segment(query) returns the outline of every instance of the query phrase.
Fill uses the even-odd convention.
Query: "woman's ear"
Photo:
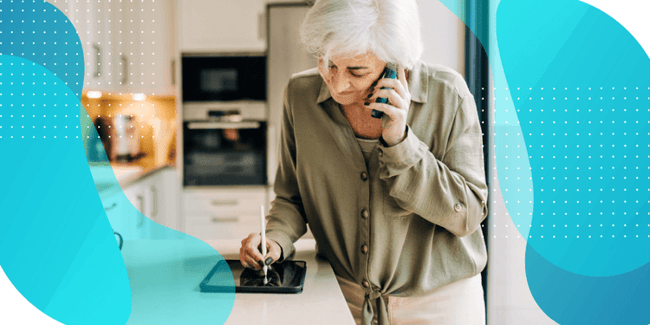
[[[318,57],[318,70],[324,80],[327,74],[327,70],[323,63],[323,58],[320,54]]]

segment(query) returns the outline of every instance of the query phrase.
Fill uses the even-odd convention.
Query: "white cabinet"
[[[178,185],[176,181],[176,170],[165,168],[138,182],[138,186],[145,199],[146,209],[145,207],[147,217],[164,226],[174,229],[180,229],[177,216],[180,199],[178,195]]]
[[[127,0],[112,1],[111,5],[113,20],[111,27],[111,34],[113,34],[114,49],[112,60],[114,69],[113,74],[114,91],[121,93],[132,93],[137,92],[136,88],[138,84],[136,79],[138,75],[135,69],[138,67],[137,60],[139,56],[138,38],[140,27],[138,16],[138,6],[140,2]]]
[[[143,215],[137,211],[144,207],[144,200],[136,188],[131,187],[121,191],[117,191],[111,196],[102,200],[106,214],[113,230],[121,235],[126,240],[145,239],[149,239],[149,234],[146,230],[148,225],[145,221]]]
[[[178,0],[179,24],[179,46],[181,52],[190,53],[231,52],[262,52],[266,50],[266,31],[265,4],[264,0]]]
[[[119,233],[124,237],[125,231],[128,227],[125,221],[126,221],[123,214],[125,210],[126,202],[124,195],[121,193],[117,193],[109,197],[102,198],[102,202],[104,207],[105,212],[113,230]]]
[[[147,95],[174,95],[176,82],[175,69],[176,56],[175,1],[134,0],[124,0],[117,2],[113,5],[116,16],[112,25],[116,49],[113,61],[115,68],[115,91],[126,93],[143,93]]]
[[[150,215],[150,209],[148,205],[149,201],[143,188],[138,184],[134,184],[124,189],[124,193],[128,202],[126,202],[124,211],[122,211],[124,223],[123,236],[125,240],[134,239],[152,239],[151,232],[152,227],[151,223],[146,221],[147,215]]]
[[[125,240],[138,239],[169,239],[172,233],[153,223],[154,222],[163,226],[176,230],[180,229],[178,214],[179,200],[176,179],[176,170],[168,168],[163,168],[129,185],[111,196],[102,199],[107,216],[113,229],[121,234]]]
[[[74,26],[78,33],[83,50],[84,60],[84,89],[99,90],[105,91],[111,89],[111,74],[110,57],[106,54],[111,52],[112,42],[110,32],[110,19],[109,10],[110,4],[109,0],[56,0],[51,3],[65,14]]]
[[[131,93],[143,93],[147,95],[175,95],[175,83],[174,66],[176,59],[176,20],[175,16],[176,0],[53,0],[53,4],[70,19],[78,33],[83,47],[85,67],[84,90],[98,90],[104,92]]]
[[[137,87],[141,93],[156,95],[175,95],[176,38],[175,19],[175,1],[145,0],[140,5],[138,16],[140,25],[139,43],[138,48],[139,57],[135,60],[140,65],[135,69],[138,74],[136,79],[139,83]]]
[[[266,187],[234,187],[230,188],[208,189],[186,189],[183,194],[183,208],[184,232],[201,240],[220,239],[242,239],[254,232],[260,232],[260,205],[266,205],[267,199],[267,192]],[[269,213],[266,207],[264,212]]]

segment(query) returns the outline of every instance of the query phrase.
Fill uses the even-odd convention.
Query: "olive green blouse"
[[[474,99],[462,77],[451,69],[418,61],[410,73],[408,84],[412,99],[407,119],[407,135],[404,141],[391,147],[379,143],[368,157],[367,165],[353,130],[316,68],[293,75],[285,90],[278,170],[274,186],[276,196],[267,219],[267,238],[274,240],[281,246],[283,252],[280,261],[294,254],[294,242],[306,233],[308,223],[316,241],[318,254],[328,259],[336,274],[361,285],[367,292],[363,306],[363,323],[369,325],[375,313],[381,325],[388,324],[386,295],[403,296],[422,295],[454,281],[479,274],[486,265],[487,255],[480,224],[487,215],[487,193],[482,146],[482,136]]]

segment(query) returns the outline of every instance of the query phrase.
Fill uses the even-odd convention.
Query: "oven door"
[[[210,186],[233,185],[266,185],[267,180],[266,169],[266,123],[261,121],[222,122],[210,121],[185,121],[184,126],[184,169],[183,182],[184,186]]]

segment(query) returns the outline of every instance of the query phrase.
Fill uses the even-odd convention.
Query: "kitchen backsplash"
[[[156,165],[160,165],[173,163],[175,159],[175,141],[177,125],[176,121],[176,98],[172,96],[149,96],[142,100],[134,100],[132,94],[118,95],[104,95],[100,98],[89,98],[85,93],[80,100],[96,127],[100,126],[98,133],[112,163],[119,157],[116,153],[118,144],[115,138],[124,133],[118,131],[119,127],[125,124],[117,123],[115,116],[126,115],[130,121],[127,125],[134,128],[129,130],[129,135],[136,135],[138,139],[130,139],[129,145],[136,147],[129,151],[137,155],[135,159],[141,158],[154,159]],[[106,138],[110,135],[113,142]],[[104,130],[100,129],[103,125]]]

